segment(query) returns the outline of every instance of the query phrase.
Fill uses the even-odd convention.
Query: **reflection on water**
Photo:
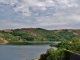
[[[48,45],[24,45],[20,46],[16,45],[18,46],[14,45],[1,45],[0,48],[0,60],[24,60],[29,59],[27,60],[32,60],[32,59],[40,56],[40,54],[45,53],[48,48],[50,48],[50,46]],[[55,47],[52,48],[57,49]]]

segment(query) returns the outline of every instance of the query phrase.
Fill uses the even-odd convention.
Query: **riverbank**
[[[61,42],[59,41],[32,41],[20,42],[14,41],[16,42],[10,42],[4,44],[6,45],[41,45],[50,44],[48,45],[53,44],[57,44]],[[4,43],[0,43],[3,45]]]

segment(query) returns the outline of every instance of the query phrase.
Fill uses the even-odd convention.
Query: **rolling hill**
[[[19,29],[10,29],[4,30],[0,30],[0,42],[1,44],[5,44],[11,42],[19,42],[32,41],[61,41],[68,40],[72,40],[76,38],[78,38],[79,40],[80,36],[80,29],[68,29],[54,30],[48,30],[40,28],[23,28]]]

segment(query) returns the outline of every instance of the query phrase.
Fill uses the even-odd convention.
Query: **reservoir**
[[[33,59],[38,57],[39,59],[40,55],[40,54],[45,53],[47,49],[52,48],[48,45],[50,44],[45,44],[47,45],[0,45],[0,60],[33,60]],[[52,47],[55,49],[58,49],[54,47]]]

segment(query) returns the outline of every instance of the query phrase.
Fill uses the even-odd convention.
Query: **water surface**
[[[27,60],[32,60],[32,59],[40,56],[40,54],[45,53],[48,48],[50,48],[50,46],[48,45],[21,45],[23,46],[19,45],[21,46],[15,45],[0,45],[0,60],[24,60],[29,59]],[[57,49],[55,47],[52,48]]]

